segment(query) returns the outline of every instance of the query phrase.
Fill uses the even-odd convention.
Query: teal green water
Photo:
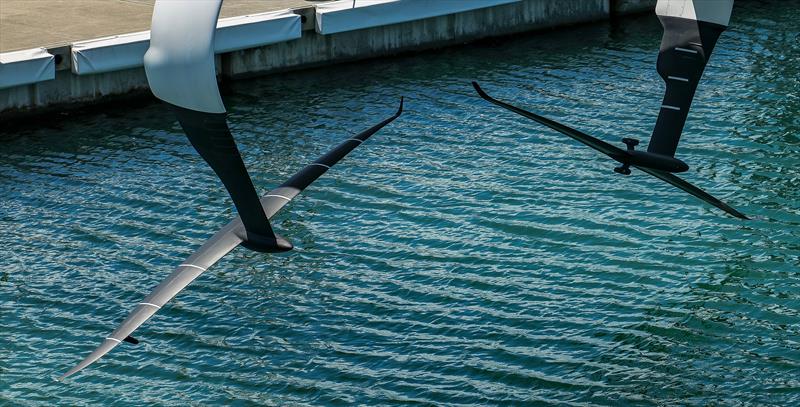
[[[477,78],[489,92],[616,143],[623,135],[647,139],[660,105],[663,86],[654,69],[661,28],[653,16],[482,43],[432,52],[230,84],[225,96],[232,125],[256,184],[264,192],[346,136],[392,113],[399,95],[407,96],[407,113],[358,149],[276,217],[276,228],[297,245],[292,253],[271,256],[238,249],[198,279],[136,333],[142,344],[121,346],[81,374],[62,383],[55,379],[89,353],[161,279],[232,216],[231,204],[209,169],[195,154],[169,112],[157,104],[75,118],[1,137],[0,159],[0,405],[342,405],[411,404],[438,405],[552,404],[557,405],[800,405],[800,59],[800,1],[739,2],[731,28],[723,35],[698,93],[679,153],[693,168],[684,176],[757,219],[740,222],[639,172],[627,178],[612,173],[613,163],[545,128],[487,104],[475,95],[468,82]]]

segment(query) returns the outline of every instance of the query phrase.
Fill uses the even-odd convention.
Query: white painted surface
[[[79,75],[104,73],[143,66],[143,56],[149,47],[150,37],[150,31],[145,31],[76,42],[71,45],[72,72]]]
[[[221,6],[222,0],[195,1],[191,0],[157,0],[153,12],[150,46],[144,57],[144,67],[151,90],[156,97],[169,103],[192,110],[210,113],[224,113],[225,109],[217,86],[214,53],[214,40],[216,24]]]
[[[301,17],[286,10],[221,19],[217,21],[217,29],[214,41],[214,52],[222,53],[293,40],[301,37]],[[98,74],[143,66],[143,58],[150,45],[150,31],[134,33],[76,42],[72,44],[72,72],[79,75]],[[178,5],[181,0],[174,2]],[[215,3],[215,0],[206,3]]]
[[[682,18],[708,22],[728,26],[732,11],[734,0],[658,0],[656,7],[656,15]]]
[[[316,5],[316,31],[321,34],[331,34],[399,23],[457,13],[505,4],[514,3],[521,0],[341,0]]]
[[[301,17],[286,10],[221,19],[218,22],[214,48],[216,53],[222,53],[293,40],[301,37],[302,30]]]
[[[46,51],[44,48],[31,49],[4,53],[0,53],[0,88],[6,88],[51,80],[55,78],[55,67],[54,56]]]

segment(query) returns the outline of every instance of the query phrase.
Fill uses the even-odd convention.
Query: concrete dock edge
[[[223,76],[232,79],[256,76],[428,49],[469,42],[485,38],[604,20],[629,14],[654,10],[656,0],[523,0],[519,2],[403,23],[326,35],[318,34],[314,29],[314,7],[308,7],[292,10],[304,17],[302,35],[299,39],[217,55],[218,72]],[[47,50],[55,56],[56,69],[54,80],[0,89],[0,120],[4,123],[49,112],[75,109],[133,95],[146,94],[149,87],[142,67],[89,75],[75,75],[70,69],[71,52],[70,45]]]

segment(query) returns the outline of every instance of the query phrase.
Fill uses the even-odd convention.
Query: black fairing
[[[685,162],[676,158],[669,156],[642,151],[628,151],[629,156],[627,160],[621,161],[624,165],[626,163],[631,165],[651,168],[662,171],[674,173],[686,172],[689,168]]]
[[[659,16],[664,29],[657,65],[658,72],[667,85],[662,105],[647,151],[653,153],[674,157],[694,95],[704,70],[719,37],[726,27],[718,24],[675,17]]]

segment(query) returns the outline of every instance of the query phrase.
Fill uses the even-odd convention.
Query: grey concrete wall
[[[34,115],[38,112],[44,113],[55,110],[68,110],[102,102],[111,98],[125,95],[131,93],[149,91],[149,87],[143,67],[91,75],[76,75],[71,72],[69,58],[64,58],[62,63],[57,66],[56,74],[54,80],[10,88],[0,89],[0,120],[12,120],[16,118]],[[217,73],[221,73],[221,55],[216,56]],[[61,47],[56,50],[61,53],[65,47]]]
[[[615,15],[619,15],[648,12],[654,9],[658,0],[610,0],[611,10]]]
[[[656,0],[523,0],[522,2],[445,16],[387,26],[323,36],[310,29],[304,30],[302,38],[288,42],[234,52],[218,56],[217,69],[224,75],[232,78],[261,75],[346,61],[384,56],[409,51],[440,47],[490,37],[586,22],[608,19],[612,10],[622,14],[652,9]],[[54,80],[35,84],[0,90],[0,119],[9,120],[41,111],[82,106],[104,100],[108,97],[148,89],[143,68],[93,75],[79,76],[72,74],[67,65],[69,58],[64,58]],[[304,29],[313,27],[313,9],[305,9],[298,12],[312,18],[304,24]],[[57,50],[67,57],[69,49]]]
[[[591,21],[606,19],[610,16],[608,0],[585,0],[575,1],[553,0],[524,0],[523,2],[451,15],[392,25],[330,35],[320,35],[313,31],[304,32],[303,37],[297,40],[236,52],[223,56],[223,74],[232,77],[248,76],[331,63],[384,56],[414,50],[420,50],[467,42],[476,39]]]
[[[137,90],[148,89],[148,85],[143,68],[126,70],[94,75],[77,76],[66,70],[56,71],[56,76],[54,80],[47,81],[29,85],[0,89],[0,119],[10,119],[21,113],[39,108],[71,104],[80,105],[100,99],[105,96],[122,94]]]

